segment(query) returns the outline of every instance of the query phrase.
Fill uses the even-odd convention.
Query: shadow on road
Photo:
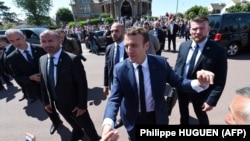
[[[103,94],[102,90],[104,89],[99,87],[95,87],[91,89],[88,89],[88,101],[90,102],[89,105],[99,105],[102,101],[106,100],[107,97]]]
[[[15,86],[10,86],[8,87],[7,88],[7,89],[0,91],[1,95],[0,93],[0,100],[4,99],[5,98],[6,98],[6,102],[8,102],[15,98],[15,94],[19,92],[21,89]]]

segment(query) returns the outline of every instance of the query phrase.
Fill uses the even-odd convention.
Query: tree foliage
[[[10,8],[4,5],[4,4],[5,3],[0,1],[0,19],[6,21],[12,22],[16,22],[17,21],[17,17],[16,13],[10,12],[9,11]]]
[[[28,20],[27,22],[30,24],[40,25],[48,23],[48,20],[50,20],[49,13],[50,9],[52,6],[52,0],[13,0],[13,1],[17,7],[23,9],[23,10],[25,13]]]
[[[56,17],[57,21],[63,25],[63,26],[67,23],[71,21],[74,21],[72,13],[68,8],[59,8],[56,13]]]
[[[232,12],[250,12],[250,3],[249,2],[245,4],[237,3],[235,3],[237,4],[226,9],[226,11],[231,13]]]
[[[195,6],[192,7],[185,12],[185,15],[187,19],[191,19],[195,17],[195,16],[202,15],[208,15],[208,13],[209,13],[207,8],[200,6],[195,5]]]

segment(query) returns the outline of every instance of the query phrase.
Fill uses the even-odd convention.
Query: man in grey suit
[[[147,51],[147,53],[156,55],[156,51],[157,53],[160,49],[160,43],[157,37],[152,34],[149,34],[149,47]],[[149,32],[150,28],[149,24],[148,22],[144,22],[143,24],[143,28],[147,31]]]
[[[131,141],[135,141],[135,125],[160,125],[168,125],[168,105],[164,98],[166,83],[168,83],[172,86],[192,92],[193,91],[202,91],[208,88],[213,82],[213,73],[203,70],[198,72],[197,75],[198,80],[185,80],[177,75],[172,69],[165,58],[160,56],[147,54],[147,50],[149,46],[149,37],[147,32],[142,28],[138,28],[132,27],[126,31],[124,42],[126,51],[128,55],[127,59],[117,64],[114,68],[114,72],[113,85],[111,90],[111,94],[108,100],[105,111],[104,116],[102,135],[103,136],[110,133],[114,128],[114,124],[119,108],[122,120],[127,131]]]
[[[83,135],[83,128],[86,133],[91,141],[99,141],[100,138],[90,117],[87,107],[88,88],[86,74],[80,56],[65,51],[60,47],[61,41],[59,35],[56,31],[46,30],[40,34],[40,41],[43,49],[48,53],[40,57],[41,86],[43,98],[45,109],[48,113],[52,113],[56,112],[56,108],[60,112],[67,122],[69,123],[73,130],[72,135],[69,139],[69,141],[74,141],[82,139]]]
[[[190,93],[177,89],[179,108],[181,117],[179,122],[182,124],[189,124],[189,103],[192,102],[194,110],[200,124],[205,125],[209,125],[209,120],[206,112],[212,110],[216,105],[222,93],[225,86],[227,74],[227,53],[225,47],[222,46],[212,41],[207,38],[208,33],[210,29],[207,16],[198,16],[191,20],[191,24],[190,32],[192,40],[187,41],[181,44],[179,50],[178,56],[176,62],[175,69],[178,74],[189,79],[196,79],[196,72],[201,69],[209,70],[215,74],[214,85],[205,91],[198,94],[196,92]],[[196,50],[198,54],[192,57]]]

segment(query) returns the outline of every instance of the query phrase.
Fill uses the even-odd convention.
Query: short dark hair
[[[149,22],[145,21],[144,23],[143,21],[143,25],[148,25],[149,27]]]
[[[149,41],[149,34],[148,33],[144,28],[140,27],[130,27],[132,28],[127,28],[126,33],[124,34],[129,35],[135,35],[139,34],[143,36],[143,43],[145,43]]]
[[[10,43],[6,36],[7,35],[0,35],[0,41],[5,41],[6,43]]]
[[[209,22],[207,21],[209,21],[207,16],[199,16],[201,15],[195,17],[190,21],[194,22],[201,23],[205,21]]]

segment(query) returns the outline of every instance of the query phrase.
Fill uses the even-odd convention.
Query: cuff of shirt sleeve
[[[114,128],[114,121],[113,120],[109,118],[105,118],[103,122],[102,127],[102,129],[104,125],[110,125],[113,130]]]
[[[192,80],[191,83],[191,87],[198,93],[199,93],[205,90],[209,87],[209,85],[203,86],[205,87],[200,87],[199,84],[198,80]]]

